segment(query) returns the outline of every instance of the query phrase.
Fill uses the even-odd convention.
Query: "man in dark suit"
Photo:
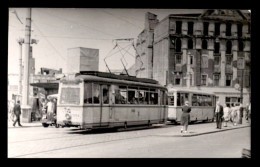
[[[20,107],[20,102],[18,99],[17,104],[15,104],[14,109],[14,113],[16,117],[16,119],[13,125],[15,127],[17,121],[18,123],[19,124],[17,125],[22,126],[20,123],[21,108]]]
[[[222,118],[224,114],[223,110],[223,106],[219,104],[221,103],[218,101],[217,102],[217,103],[215,111],[216,121],[217,129],[221,129],[222,123]]]

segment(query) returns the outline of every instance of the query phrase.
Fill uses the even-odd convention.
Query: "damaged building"
[[[156,15],[151,13],[146,13],[145,20],[145,28],[138,37],[136,46],[137,50],[136,63],[136,71],[137,77],[141,77],[152,78],[159,81],[160,84],[170,87],[179,87],[215,93],[222,104],[232,104],[236,105],[241,102],[240,91],[234,88],[236,84],[241,84],[243,78],[243,101],[244,105],[250,101],[250,59],[251,55],[250,48],[251,35],[250,26],[251,21],[249,12],[238,10],[205,10],[201,13],[191,14],[172,14],[159,21]]]

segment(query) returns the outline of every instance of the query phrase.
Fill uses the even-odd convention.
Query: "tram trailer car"
[[[194,90],[190,90],[177,88],[169,88],[168,91],[168,116],[167,120],[172,122],[173,123],[180,123],[181,119],[182,111],[182,107],[185,103],[185,101],[189,101],[189,106],[191,107],[190,120],[192,122],[199,122],[197,121],[204,122],[213,122],[214,120],[214,111],[216,104],[216,97],[214,93],[209,93]]]
[[[149,125],[161,123],[166,123],[168,114],[166,105],[167,101],[167,90],[164,86],[159,85],[157,81],[149,79],[143,79],[100,72],[82,72],[75,75],[70,75],[64,78],[60,81],[58,102],[57,107],[57,124],[69,127],[78,127],[82,129],[110,128],[131,126],[136,125]]]

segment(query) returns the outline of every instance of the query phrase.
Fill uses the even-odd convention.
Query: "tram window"
[[[185,105],[185,101],[189,101],[188,97],[188,93],[177,93],[177,106],[181,106]]]
[[[126,104],[127,91],[124,89],[119,89],[115,90],[115,104]]]
[[[128,96],[127,100],[128,98],[128,103],[133,104],[138,104],[137,93],[137,91],[133,90],[128,90]]]
[[[197,98],[197,94],[193,94],[192,97],[192,106],[198,106]]]
[[[143,90],[139,90],[141,91],[138,91],[139,97],[139,104],[145,104],[145,92]]]
[[[78,88],[62,88],[61,91],[61,98],[60,103],[63,104],[79,104],[80,102],[80,89]]]
[[[92,104],[92,83],[85,83],[84,94],[84,103],[88,104]]]
[[[100,85],[97,84],[93,84],[93,100],[94,104],[99,104],[100,102],[100,98],[99,100],[100,96]]]
[[[103,91],[103,104],[109,104],[109,87],[107,85],[103,85],[102,87]]]
[[[149,96],[150,92],[145,92],[145,104],[149,104]]]
[[[212,106],[213,96],[209,96],[208,99],[208,105],[211,106]]]
[[[174,106],[174,96],[169,96],[169,105],[170,105]]]
[[[158,104],[158,93],[150,92],[150,104]]]

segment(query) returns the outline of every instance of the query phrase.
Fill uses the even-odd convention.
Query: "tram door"
[[[102,96],[101,100],[100,115],[100,126],[106,126],[108,125],[110,121],[109,122],[110,118],[110,113],[109,100],[110,96],[108,95],[110,95],[109,90],[110,86],[108,85],[101,85],[101,92]]]
[[[160,120],[162,120],[166,121],[168,116],[168,109],[166,105],[167,105],[167,101],[168,101],[166,93],[164,91],[160,91],[160,105],[163,107],[160,107]]]

